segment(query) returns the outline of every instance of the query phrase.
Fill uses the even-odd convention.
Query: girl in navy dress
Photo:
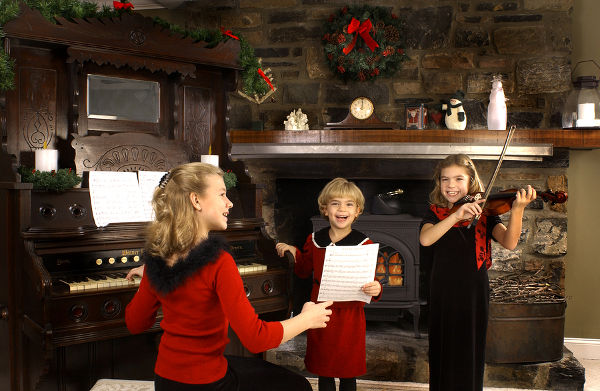
[[[510,251],[517,245],[521,232],[524,209],[536,196],[536,191],[528,185],[526,189],[519,190],[513,203],[508,224],[506,227],[497,216],[486,216],[482,214],[482,200],[464,203],[452,213],[451,208],[466,195],[484,191],[474,164],[467,155],[458,154],[449,156],[437,165],[434,175],[435,187],[430,194],[430,209],[424,218],[420,234],[420,243],[424,246],[431,246],[432,266],[430,285],[429,365],[431,391],[479,391],[483,389],[484,359],[489,303],[489,283],[487,270],[491,265],[491,238]],[[474,216],[481,216],[476,226],[467,228]]]

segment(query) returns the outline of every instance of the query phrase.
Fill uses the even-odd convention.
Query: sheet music
[[[141,194],[141,199],[144,215],[147,219],[148,222],[154,220],[154,212],[152,208],[152,199],[154,191],[159,184],[161,179],[167,172],[149,171],[138,171],[138,178],[139,186]]]
[[[338,301],[362,301],[370,304],[371,296],[362,292],[361,287],[368,282],[374,281],[377,259],[379,244],[367,244],[369,245],[345,246],[330,246],[326,247],[325,258],[318,297],[317,301],[325,301],[329,300]]]
[[[148,216],[144,216],[144,210],[141,199],[137,176],[135,172],[91,171],[89,173],[89,186],[92,211],[95,222],[98,227],[103,227],[111,223],[130,222],[139,222],[148,221]]]

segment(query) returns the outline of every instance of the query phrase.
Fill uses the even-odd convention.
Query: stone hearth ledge
[[[367,374],[359,378],[363,380],[427,384],[428,380],[428,360],[427,356],[428,344],[426,335],[422,338],[415,338],[410,327],[399,327],[399,322],[378,322],[368,321],[367,326]],[[528,364],[486,364],[484,386],[489,387],[547,390],[582,391],[585,380],[585,369],[567,348],[564,348],[563,358],[559,361]],[[303,334],[267,352],[266,360],[299,371],[308,377],[315,376],[307,372],[303,362],[307,337]],[[409,390],[412,388],[397,388],[401,390]]]

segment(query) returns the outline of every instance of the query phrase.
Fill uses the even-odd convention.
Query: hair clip
[[[164,189],[167,183],[170,179],[171,175],[170,171],[169,171],[163,175],[159,182],[159,188]]]

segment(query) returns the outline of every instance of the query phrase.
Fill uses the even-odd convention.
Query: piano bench
[[[99,379],[95,384],[90,391],[154,391],[154,381],[124,380],[126,379]]]

